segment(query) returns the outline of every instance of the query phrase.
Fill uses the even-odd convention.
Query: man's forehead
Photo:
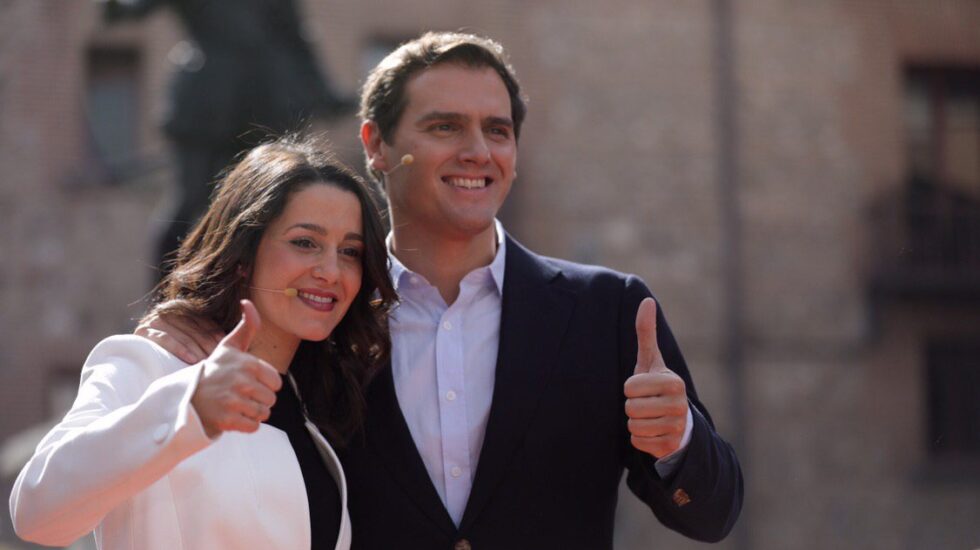
[[[502,112],[493,115],[510,117],[511,106],[509,94],[502,78],[492,67],[484,66],[472,67],[456,63],[446,63],[427,68],[413,75],[406,83],[405,92],[406,110],[424,111],[421,116],[429,112],[459,113],[463,114],[475,108],[498,110]]]

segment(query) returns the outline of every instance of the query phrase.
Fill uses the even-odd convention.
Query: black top
[[[323,461],[310,434],[305,427],[301,405],[288,379],[283,376],[283,383],[269,417],[266,423],[285,432],[296,455],[304,481],[310,510],[312,550],[334,549],[339,535],[341,512],[340,496],[338,487]]]

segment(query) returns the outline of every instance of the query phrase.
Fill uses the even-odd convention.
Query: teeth
[[[334,298],[327,297],[323,297],[307,293],[302,293],[301,291],[300,296],[304,298],[314,302],[326,304],[327,303],[331,303],[336,302]]]
[[[486,178],[448,178],[448,182],[454,186],[470,189],[482,188],[486,186]]]

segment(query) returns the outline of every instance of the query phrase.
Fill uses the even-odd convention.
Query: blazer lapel
[[[455,533],[455,526],[433,485],[412,437],[399,405],[394,387],[390,364],[380,371],[371,383],[368,394],[368,414],[366,430],[372,451],[382,459],[392,477],[397,483],[416,503],[422,512],[432,520],[435,524],[448,533]]]
[[[512,456],[519,447],[532,420],[541,394],[555,367],[557,354],[574,304],[574,296],[554,284],[561,276],[560,270],[540,260],[508,236],[506,246],[507,253],[502,304],[500,338],[492,403],[482,448],[470,495],[460,528],[467,530],[486,503],[505,472]]]

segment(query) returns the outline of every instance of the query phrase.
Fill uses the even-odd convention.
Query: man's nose
[[[460,152],[459,158],[463,163],[485,164],[490,161],[490,150],[485,136],[481,128],[468,133],[466,140]]]

